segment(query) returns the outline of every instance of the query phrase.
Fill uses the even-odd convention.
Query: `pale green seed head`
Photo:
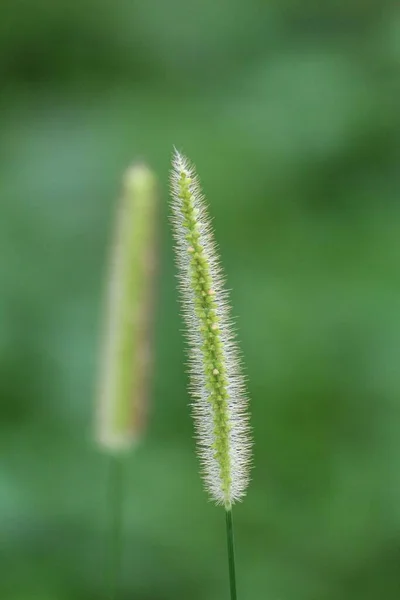
[[[184,316],[186,323],[190,351],[191,389],[194,400],[193,409],[196,425],[199,453],[206,486],[213,499],[229,508],[235,500],[239,500],[245,495],[249,477],[250,449],[247,402],[235,338],[232,330],[227,296],[209,218],[204,200],[195,172],[186,159],[176,152],[174,156],[171,178],[174,235],[176,242],[176,254],[180,277]]]
[[[153,291],[156,253],[157,183],[154,173],[144,164],[137,164],[128,169],[124,178],[123,192],[119,204],[114,238],[111,250],[107,291],[103,348],[98,397],[98,405],[96,425],[96,439],[103,448],[113,451],[128,449],[141,437],[146,411],[151,350],[151,326],[153,318]]]

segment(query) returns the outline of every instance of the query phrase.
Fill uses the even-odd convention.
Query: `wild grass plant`
[[[125,469],[124,464],[125,455],[140,441],[144,431],[148,401],[150,372],[152,352],[151,347],[154,295],[154,283],[156,256],[156,226],[158,195],[155,175],[145,164],[137,164],[128,169],[125,175],[122,195],[117,208],[117,217],[110,255],[104,323],[104,338],[102,352],[95,434],[98,444],[109,456],[108,504],[110,517],[110,537],[108,543],[107,570],[108,576],[107,589],[109,598],[116,600],[119,592],[119,575],[123,544],[123,514]]]
[[[176,260],[179,271],[182,310],[189,350],[190,390],[193,400],[192,406],[197,438],[197,445],[205,487],[212,500],[225,508],[231,600],[237,600],[232,509],[234,503],[243,499],[248,485],[251,456],[251,443],[249,423],[248,405],[239,352],[232,324],[228,294],[224,286],[224,278],[205,200],[194,168],[185,157],[175,150],[171,174],[172,220],[175,242]]]

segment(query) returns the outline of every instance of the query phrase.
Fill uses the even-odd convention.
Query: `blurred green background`
[[[253,480],[246,501],[235,510],[239,591],[242,600],[398,600],[400,592],[400,110],[400,7],[396,1],[191,0],[79,0],[2,0],[0,7],[0,378],[2,411],[0,443],[0,597],[5,600],[100,600],[104,598],[107,459],[96,450],[92,440],[92,421],[106,255],[122,173],[132,159],[145,158],[159,173],[162,196],[161,258],[151,419],[145,443],[129,457],[126,505],[126,540],[121,599],[219,600],[228,597],[223,511],[208,503],[198,476],[188,398],[168,217],[168,168],[173,143],[195,161],[208,197],[227,275],[249,378],[255,440]]]

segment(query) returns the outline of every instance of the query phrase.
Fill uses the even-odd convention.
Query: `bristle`
[[[186,324],[189,349],[190,383],[198,447],[206,489],[214,500],[228,508],[236,501],[241,500],[245,494],[249,479],[251,451],[248,404],[239,354],[231,320],[228,294],[224,287],[224,279],[204,197],[194,168],[185,157],[175,150],[173,158],[171,175],[172,217],[184,320]]]

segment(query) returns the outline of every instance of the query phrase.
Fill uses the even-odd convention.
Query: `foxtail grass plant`
[[[243,499],[248,485],[251,456],[251,444],[247,398],[239,353],[230,315],[230,306],[206,204],[194,167],[178,151],[174,152],[171,175],[172,221],[175,241],[176,259],[179,272],[182,307],[189,349],[190,387],[197,440],[197,445],[205,487],[212,500],[225,508],[231,600],[237,599],[232,511],[233,504]]]
[[[110,458],[110,476],[108,485],[111,526],[108,556],[109,598],[114,600],[118,597],[119,575],[122,552],[124,479],[123,458],[141,440],[145,424],[148,400],[148,388],[151,363],[151,334],[153,317],[154,283],[156,251],[156,223],[158,196],[155,175],[145,164],[135,164],[125,174],[122,194],[117,209],[117,217],[110,255],[104,323],[104,337],[102,351],[96,420],[96,439],[99,446]]]

